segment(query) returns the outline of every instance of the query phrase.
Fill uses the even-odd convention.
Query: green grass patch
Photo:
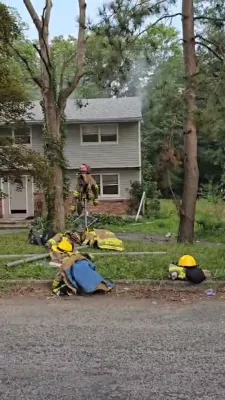
[[[202,268],[212,270],[215,274],[216,278],[221,280],[225,279],[225,249],[222,248],[210,247],[203,248],[198,245],[191,245],[187,246],[181,245],[159,244],[145,244],[138,242],[130,242],[125,244],[127,251],[166,251],[167,255],[155,255],[131,257],[123,255],[115,257],[96,257],[95,261],[100,272],[107,278],[115,280],[118,279],[154,279],[159,280],[168,278],[168,265],[172,262],[177,262],[180,256],[187,254],[191,254],[195,257]]]
[[[179,221],[177,210],[172,200],[161,200],[161,207],[160,212],[157,218],[140,220],[140,222],[133,222],[125,224],[115,224],[105,225],[106,228],[115,232],[128,232],[159,235],[165,236],[169,232],[176,236],[178,231]],[[222,201],[216,204],[210,202],[206,200],[200,200],[197,202],[195,231],[195,239],[213,242],[225,243],[225,202]]]
[[[132,256],[128,256],[121,254],[118,256],[95,256],[94,262],[96,263],[99,272],[107,279],[113,280],[122,279],[166,279],[168,275],[168,266],[171,262],[175,262],[184,254],[191,254],[195,257],[202,268],[209,269],[215,273],[217,279],[225,279],[225,249],[217,247],[208,247],[204,248],[197,245],[185,245],[157,244],[137,242],[125,242],[125,251],[166,251],[167,255]],[[27,264],[12,268],[6,268],[5,265],[10,260],[0,260],[0,281],[4,280],[27,279],[53,279],[57,271],[56,269],[48,268],[44,267],[43,261]],[[27,244],[27,236],[23,234],[18,235],[0,235],[0,244],[1,254],[24,254],[45,252],[44,248]]]
[[[42,247],[29,244],[28,241],[28,234],[26,233],[21,233],[19,234],[14,234],[0,235],[0,255],[16,254],[20,255],[25,254],[39,254],[46,253],[46,249]]]

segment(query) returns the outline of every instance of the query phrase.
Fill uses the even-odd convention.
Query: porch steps
[[[31,224],[32,220],[12,219],[8,220],[2,219],[0,219],[0,230],[7,229],[7,230],[12,229],[12,230],[25,229],[29,229],[29,228]]]

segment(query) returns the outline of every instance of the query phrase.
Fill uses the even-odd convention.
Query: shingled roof
[[[83,105],[80,109],[75,99],[69,99],[67,103],[66,112],[66,117],[68,122],[72,122],[76,123],[83,122],[109,122],[136,121],[141,120],[142,116],[141,109],[141,100],[137,97],[125,97],[121,98],[106,98],[94,99],[82,100]],[[41,108],[39,102],[34,102],[33,107],[31,111],[31,118],[34,123],[43,122],[43,116]]]

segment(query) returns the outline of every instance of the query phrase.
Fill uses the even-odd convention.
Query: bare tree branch
[[[132,43],[139,37],[144,33],[148,31],[155,26],[160,22],[165,19],[177,17],[175,16],[182,16],[183,18],[183,14],[181,13],[175,13],[177,14],[168,15],[164,15],[159,18],[153,23],[152,24],[147,26],[146,28],[139,32],[131,42]]]
[[[223,62],[224,60],[220,55],[215,52],[217,51],[215,51],[209,46],[205,43],[204,42],[200,42],[196,41],[195,44],[199,45],[206,48],[207,50],[213,54],[214,54],[214,56],[218,59]]]
[[[39,55],[45,66],[47,72],[49,76],[49,79],[51,79],[51,72],[49,68],[49,66],[46,61],[44,57],[43,56],[42,52],[34,42],[33,45],[33,46]]]
[[[50,0],[46,0],[46,2],[45,6],[43,10],[42,17],[42,22],[44,21],[46,25],[49,25],[51,13],[51,9],[53,5],[52,1]]]
[[[52,5],[53,5],[51,0],[46,0],[46,3],[44,9],[43,7],[42,19],[42,23],[41,36],[44,43],[48,60],[48,62],[51,69],[52,65],[50,57],[50,55],[49,46],[47,45],[45,36],[44,31],[47,30],[47,34],[48,34],[50,18],[51,14]]]
[[[76,71],[74,76],[69,87],[61,90],[59,94],[58,102],[59,108],[63,107],[67,98],[71,95],[78,85],[80,81],[80,79],[84,76],[85,72],[84,70],[85,62],[85,41],[86,19],[86,4],[85,0],[79,0],[79,27],[77,44],[76,65]]]
[[[209,20],[207,21],[221,22],[225,23],[225,20],[222,18],[211,17],[203,16],[196,16],[195,18],[194,16],[194,21],[199,20],[207,20],[205,21]]]
[[[39,33],[42,27],[42,23],[37,13],[30,0],[23,0],[24,3],[34,23]]]
[[[203,37],[203,36],[199,34],[195,36],[195,38],[199,38],[200,39],[204,42],[214,46],[217,50],[218,51],[220,52],[219,46],[214,42],[210,40]]]
[[[10,45],[10,46],[15,53],[20,59],[24,64],[32,79],[42,90],[43,88],[43,84],[41,78],[36,76],[32,70],[29,64],[29,63],[26,58],[22,55],[20,53],[13,45]]]

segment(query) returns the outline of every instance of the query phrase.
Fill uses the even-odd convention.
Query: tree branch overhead
[[[85,63],[85,42],[86,20],[86,1],[84,0],[79,0],[79,27],[77,44],[76,63],[76,71],[69,87],[61,90],[59,96],[59,107],[62,107],[67,99],[73,92],[75,90],[79,83],[81,78],[83,77],[85,73],[84,69]]]
[[[38,31],[39,33],[42,27],[42,22],[37,13],[31,1],[29,0],[23,0],[24,3],[32,19],[35,26]]]

